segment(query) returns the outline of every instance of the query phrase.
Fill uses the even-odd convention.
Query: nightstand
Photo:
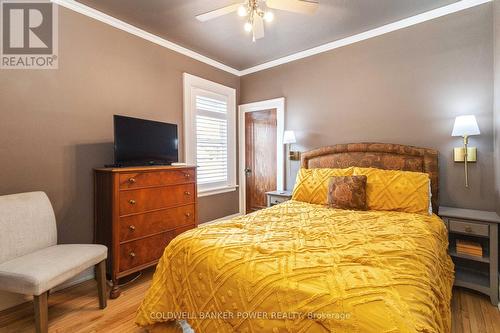
[[[494,212],[446,207],[439,207],[439,214],[445,223],[448,230],[449,238],[449,253],[455,264],[455,281],[453,285],[472,289],[488,295],[492,303],[496,306],[499,300],[499,289],[498,256],[499,245],[498,244],[498,226],[500,223],[500,217]],[[457,241],[468,242],[480,245],[482,249],[482,256],[466,254],[457,252]]]
[[[290,191],[269,191],[271,192],[266,192],[267,198],[267,206],[270,207],[283,202],[290,200],[292,196],[292,192]]]

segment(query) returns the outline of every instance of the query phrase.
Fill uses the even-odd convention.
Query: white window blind
[[[237,189],[236,180],[236,90],[231,88],[184,72],[183,78],[184,82],[184,123],[185,157],[186,163],[197,165],[197,185],[198,196],[213,195],[233,191]]]
[[[227,102],[225,96],[216,96],[213,94],[209,97],[199,93],[196,96],[196,163],[198,167],[197,172],[197,179],[200,186],[209,184],[214,185],[227,183],[229,171],[228,168],[228,111]]]

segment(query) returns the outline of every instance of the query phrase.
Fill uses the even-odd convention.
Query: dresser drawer
[[[120,245],[119,270],[121,272],[126,271],[145,264],[152,263],[160,258],[165,248],[174,237],[174,231],[170,231],[165,233],[134,241]]]
[[[120,240],[121,242],[158,233],[163,231],[170,230],[183,226],[195,224],[195,207],[194,203],[189,205],[173,208],[147,213],[122,217],[120,219]]]
[[[179,185],[160,187],[148,188],[124,191],[120,191],[119,198],[119,206],[120,216],[152,210],[173,207],[173,206],[189,204],[195,202],[195,184],[182,184],[184,185]]]
[[[130,189],[147,187],[160,186],[167,184],[180,184],[190,182],[195,182],[195,169],[177,169],[175,170],[149,172],[127,173],[120,174],[119,179],[120,189]]]
[[[471,223],[466,221],[452,219],[448,219],[449,229],[452,232],[458,232],[460,233],[474,235],[488,237],[489,235],[489,226],[486,224]]]

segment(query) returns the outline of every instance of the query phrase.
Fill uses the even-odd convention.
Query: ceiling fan
[[[196,16],[197,20],[204,22],[225,15],[235,12],[242,17],[247,17],[247,21],[244,25],[244,30],[249,33],[252,32],[252,39],[255,43],[256,40],[264,37],[264,21],[269,22],[273,21],[274,17],[273,12],[268,10],[269,8],[303,14],[307,14],[311,15],[315,13],[319,5],[317,1],[311,0],[245,0],[244,2],[231,5],[202,14]]]

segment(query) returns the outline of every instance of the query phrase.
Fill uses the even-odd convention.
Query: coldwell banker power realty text
[[[5,69],[56,69],[58,66],[58,54],[57,56],[58,44],[57,5],[45,0],[0,0],[1,34],[1,59],[0,68]]]

